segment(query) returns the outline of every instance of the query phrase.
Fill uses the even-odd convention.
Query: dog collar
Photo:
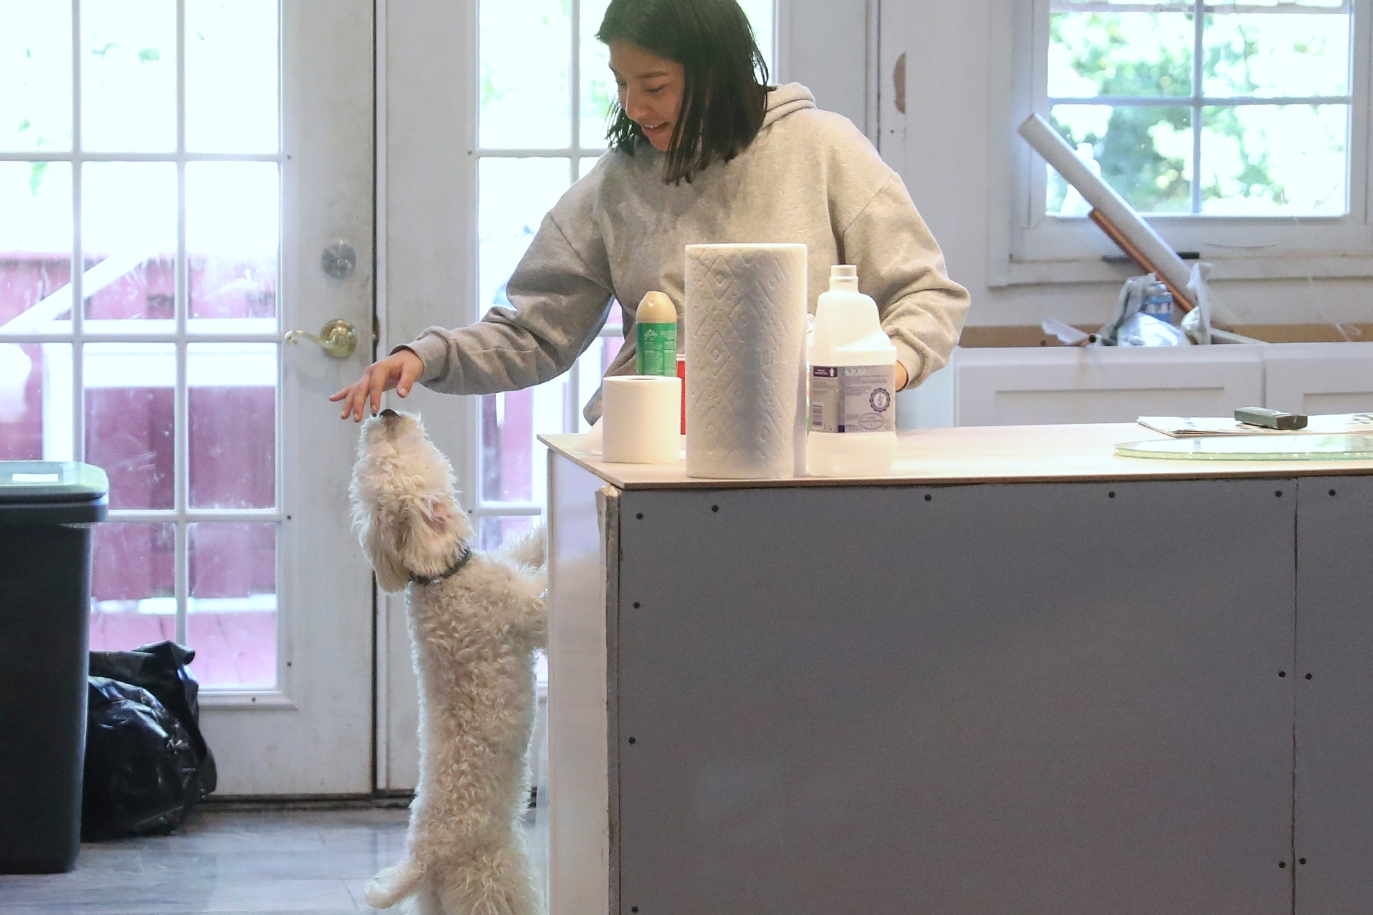
[[[410,575],[410,581],[423,586],[427,586],[448,578],[456,574],[464,568],[472,556],[472,549],[464,544],[461,552],[454,562],[443,572],[435,576],[425,577],[414,575]]]

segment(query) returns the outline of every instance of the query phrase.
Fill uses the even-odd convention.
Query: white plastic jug
[[[807,439],[807,468],[810,475],[838,477],[883,475],[890,472],[896,445],[895,418],[895,377],[896,349],[881,326],[875,301],[859,292],[855,266],[832,266],[830,290],[819,296],[809,351],[810,424]]]

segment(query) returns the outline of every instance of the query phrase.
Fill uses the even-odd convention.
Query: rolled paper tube
[[[1088,216],[1109,238],[1118,245],[1121,249],[1138,267],[1146,272],[1159,274],[1162,282],[1166,285],[1181,309],[1185,312],[1189,312],[1194,308],[1187,293],[1176,288],[1166,277],[1159,273],[1157,266],[1138,250],[1128,238],[1099,210],[1093,209]]]
[[[612,463],[672,463],[680,459],[679,417],[681,382],[676,376],[611,376],[603,380],[603,432],[602,453],[604,461]]]
[[[1189,311],[1193,304],[1189,297],[1180,295],[1180,290],[1186,290],[1190,279],[1190,268],[1177,254],[1119,194],[1092,172],[1060,134],[1040,114],[1034,114],[1019,126],[1019,133],[1071,185],[1112,224],[1169,286],[1175,297]],[[1125,252],[1134,259],[1136,255]]]

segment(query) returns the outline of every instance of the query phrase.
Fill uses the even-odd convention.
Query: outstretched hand
[[[384,392],[394,388],[400,397],[407,397],[413,385],[423,372],[423,361],[411,350],[400,350],[368,366],[358,382],[339,391],[329,398],[331,402],[343,402],[343,410],[339,417],[346,420],[351,416],[356,423],[363,419],[370,401],[370,413],[374,415],[381,410],[381,397]]]

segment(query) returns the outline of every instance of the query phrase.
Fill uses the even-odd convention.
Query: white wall
[[[990,216],[993,144],[1020,143],[1009,117],[996,117],[1008,100],[1013,16],[1017,0],[883,0],[880,86],[890,87],[893,64],[903,50],[907,55],[907,114],[903,119],[893,108],[889,92],[882,93],[882,155],[902,173],[916,203],[944,249],[952,277],[970,289],[974,303],[967,322],[972,325],[1033,325],[1049,314],[1078,324],[1105,323],[1113,309],[1119,283],[1091,283],[994,288],[989,285],[988,237],[1009,231],[1003,222]],[[1373,322],[1373,279],[1299,279],[1216,283],[1214,291],[1239,324]],[[1122,282],[1133,271],[1120,267]]]

